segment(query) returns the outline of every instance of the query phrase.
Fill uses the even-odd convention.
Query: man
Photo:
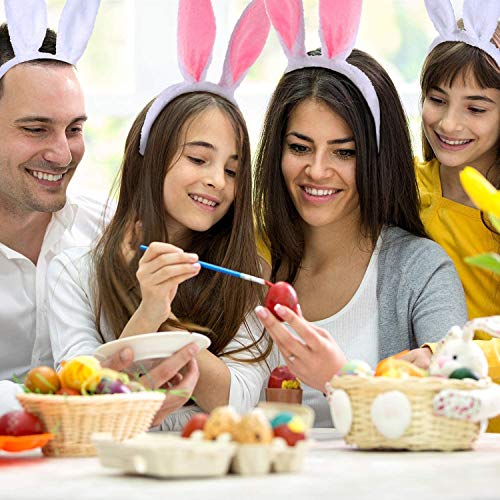
[[[12,66],[0,80],[0,379],[21,380],[31,367],[53,363],[45,313],[46,295],[45,275],[50,260],[59,252],[71,246],[89,245],[99,236],[106,218],[102,205],[85,196],[67,193],[68,185],[84,153],[83,127],[87,119],[83,94],[73,65],[56,59],[36,59]],[[150,385],[158,388],[169,381],[190,394],[198,376],[197,366],[193,358],[193,345],[186,348],[164,362],[149,374]],[[15,56],[7,27],[4,23],[0,28],[0,67]],[[116,369],[126,368],[132,361],[133,354],[129,349],[106,364]],[[39,52],[56,54],[56,34],[48,29]],[[181,398],[171,397],[160,413],[167,414],[172,406],[181,406]],[[187,363],[187,368],[183,378],[178,372]]]

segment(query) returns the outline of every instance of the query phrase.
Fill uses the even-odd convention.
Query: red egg
[[[282,382],[289,380],[293,381],[297,379],[286,365],[282,365],[277,367],[273,369],[270,375],[267,388],[282,388]]]
[[[17,410],[6,413],[0,418],[0,435],[13,436],[22,436],[36,434],[44,433],[44,427],[42,422],[38,417],[23,410]]]
[[[181,437],[189,438],[192,433],[197,430],[203,430],[209,415],[204,413],[198,413],[193,416],[186,424],[182,430]]]
[[[265,307],[269,309],[276,317],[279,321],[285,321],[275,312],[274,307],[278,304],[288,307],[297,314],[299,314],[298,309],[298,299],[296,291],[289,283],[283,282],[277,282],[270,287],[265,298],[264,303]]]
[[[288,446],[294,446],[297,442],[305,439],[305,434],[302,432],[295,432],[291,430],[287,423],[282,425],[278,426],[273,429],[274,435],[276,437],[281,437],[287,442]]]

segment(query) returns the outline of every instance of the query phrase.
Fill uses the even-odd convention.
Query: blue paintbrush
[[[219,266],[201,261],[198,261],[201,267],[213,271],[222,273],[249,281],[262,285],[272,286],[272,283],[262,278],[260,278],[233,270]],[[147,250],[148,246],[144,245],[140,245],[140,250]]]

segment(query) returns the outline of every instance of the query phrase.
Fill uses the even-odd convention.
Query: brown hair
[[[421,90],[421,103],[423,103],[428,93],[431,89],[444,84],[451,87],[457,78],[462,78],[464,83],[471,78],[479,87],[484,89],[491,88],[500,90],[500,72],[498,66],[491,56],[481,49],[462,42],[445,42],[436,46],[428,55],[425,60],[422,68],[420,80]],[[500,190],[500,134],[499,137],[495,162],[488,170],[486,176],[496,188]],[[425,161],[433,160],[436,156],[425,134],[423,123],[421,127],[422,147],[422,154]],[[481,211],[481,217],[484,225],[493,233],[498,233],[491,225],[488,218]],[[492,38],[493,43],[500,48],[500,22]],[[458,27],[463,30],[463,23],[459,20]]]
[[[163,184],[169,168],[175,162],[182,131],[203,111],[210,107],[216,107],[226,115],[232,124],[237,139],[239,163],[235,200],[224,217],[207,231],[193,232],[189,252],[195,252],[203,260],[254,275],[260,273],[252,217],[250,147],[247,129],[240,111],[232,104],[220,96],[203,92],[183,94],[170,102],[162,111],[152,127],[144,157],[139,152],[140,133],[149,105],[143,109],[133,124],[127,138],[121,172],[119,199],[115,215],[98,244],[94,254],[94,266],[96,271],[97,327],[100,331],[100,315],[104,315],[114,335],[118,337],[141,301],[140,287],[136,275],[140,256],[139,245],[155,241],[168,242],[164,205]],[[192,327],[192,322],[200,325],[211,339],[210,351],[219,356],[260,299],[260,287],[245,281],[203,269],[197,276],[181,284],[172,303],[172,310],[180,323],[168,319],[159,330],[173,326]],[[137,251],[131,260],[126,258],[122,249],[137,220],[142,222],[142,236],[132,236],[131,247]],[[255,361],[263,359],[269,354],[271,345],[268,349]],[[243,346],[232,353],[245,350]]]
[[[361,220],[361,230],[375,243],[383,227],[387,225],[399,226],[418,236],[426,236],[418,211],[419,202],[407,121],[397,92],[387,73],[375,60],[362,51],[354,50],[347,60],[366,74],[371,81],[379,98],[381,114],[380,141],[380,153],[377,148],[374,122],[367,104],[359,90],[347,77],[328,69],[317,67],[302,68],[284,75],[279,82],[268,107],[256,160],[255,189],[256,214],[261,236],[270,244],[272,264],[272,279],[280,269],[284,279],[293,283],[296,279],[304,248],[303,230],[298,222],[300,218],[285,184],[281,170],[282,148],[288,120],[293,109],[305,99],[314,98],[326,103],[332,111],[342,117],[352,130],[356,145],[356,184],[359,197]]]
[[[15,57],[14,51],[11,43],[7,23],[0,24],[0,65],[4,64]],[[54,55],[56,52],[56,34],[52,29],[47,29],[45,37],[39,50],[40,52],[49,53]],[[38,59],[40,60],[29,61],[22,64],[43,64],[56,65],[69,64],[61,61],[50,59]],[[0,80],[0,98],[2,97],[4,89],[3,82],[3,76]]]

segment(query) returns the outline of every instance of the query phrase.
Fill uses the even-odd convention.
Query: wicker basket
[[[433,410],[433,397],[443,389],[469,390],[487,388],[490,384],[489,379],[480,381],[447,379],[434,377],[400,379],[381,377],[364,377],[348,375],[332,378],[331,385],[333,389],[343,389],[350,399],[352,414],[352,422],[350,430],[344,437],[346,443],[353,444],[362,449],[440,450],[444,451],[463,450],[472,448],[480,433],[480,423],[434,415]],[[412,415],[410,424],[399,439],[388,439],[378,431],[371,419],[371,406],[376,396],[389,391],[399,391],[407,397],[410,403]]]
[[[148,391],[129,394],[122,394],[87,396],[41,395],[29,393],[16,395],[25,410],[40,417],[43,421],[48,432],[54,433],[55,438],[42,448],[43,453],[48,456],[94,456],[98,453],[91,441],[91,435],[96,432],[107,432],[112,434],[115,440],[125,440],[148,430],[156,413],[164,400],[164,395],[157,392]]]

